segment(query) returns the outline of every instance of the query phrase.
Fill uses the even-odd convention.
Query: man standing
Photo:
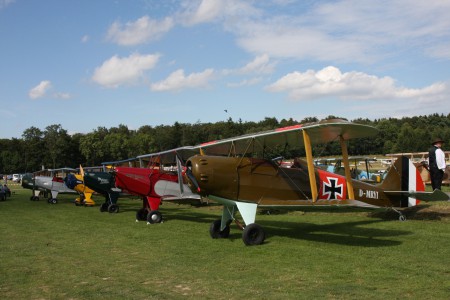
[[[444,173],[446,166],[445,155],[441,148],[443,143],[443,139],[437,138],[439,139],[435,139],[429,151],[429,168],[431,180],[432,188],[433,190],[437,189],[441,190],[441,186]]]

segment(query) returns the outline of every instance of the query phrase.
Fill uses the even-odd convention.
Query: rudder
[[[406,156],[400,156],[391,167],[388,172],[388,173],[383,181],[380,185],[381,188],[386,191],[396,191],[400,192],[402,191],[407,193],[400,194],[399,199],[401,207],[408,207],[417,205],[420,201],[408,196],[408,192],[417,192],[424,191],[425,187],[419,172],[412,162]]]

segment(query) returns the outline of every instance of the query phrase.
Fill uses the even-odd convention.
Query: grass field
[[[51,205],[45,201],[29,202],[30,191],[17,187],[12,198],[0,203],[0,299],[253,299],[311,299],[315,298],[336,299],[448,299],[450,294],[450,202],[440,202],[411,212],[408,221],[399,222],[396,215],[355,210],[346,210],[330,212],[294,212],[257,216],[257,222],[265,228],[267,235],[266,242],[261,246],[248,247],[243,244],[240,231],[233,224],[230,239],[212,240],[209,236],[209,224],[221,214],[221,207],[207,207],[197,208],[164,204],[161,209],[165,219],[164,223],[152,225],[135,222],[135,212],[141,205],[139,200],[120,199],[121,211],[117,214],[100,213],[98,207],[76,207],[70,202],[74,195],[59,195],[59,204]]]

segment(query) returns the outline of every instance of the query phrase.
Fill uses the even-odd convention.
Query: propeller
[[[83,178],[84,178],[84,170],[81,165],[80,163],[80,173]]]
[[[187,175],[189,185],[192,189],[193,186],[199,194],[201,190],[195,177],[192,172],[191,165],[189,164],[187,164],[186,171],[186,177]]]
[[[180,193],[182,197],[184,193],[183,179],[182,174],[182,164],[180,159],[177,153],[176,155],[177,173],[179,186],[180,190]]]

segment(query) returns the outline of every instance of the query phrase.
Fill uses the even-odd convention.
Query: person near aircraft
[[[433,190],[437,189],[441,190],[441,186],[444,173],[446,166],[445,155],[441,148],[444,142],[441,138],[437,138],[432,142],[432,146],[429,151],[429,168],[432,187]]]
[[[8,184],[3,184],[5,185],[1,188],[5,194],[5,196],[7,196],[11,197],[11,191],[7,185]]]

